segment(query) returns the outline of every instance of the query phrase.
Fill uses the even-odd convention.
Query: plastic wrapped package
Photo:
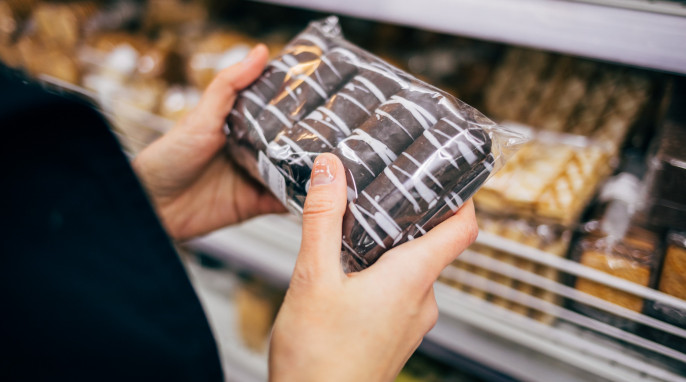
[[[659,265],[660,245],[658,234],[637,225],[631,224],[627,228],[623,236],[618,237],[598,229],[593,230],[579,241],[572,253],[572,257],[584,265],[633,282],[646,287],[651,285],[657,277],[657,270]],[[574,283],[576,289],[638,313],[643,312],[644,298],[583,278],[577,278]],[[570,302],[574,309],[589,316],[617,327],[636,331],[637,326],[634,322],[577,302]]]
[[[611,150],[608,146],[583,137],[545,132],[536,132],[531,140],[507,162],[501,171],[494,175],[475,196],[476,207],[486,212],[497,214],[510,214],[569,226],[576,222],[599,185],[611,171]]]
[[[646,176],[645,212],[650,223],[655,225],[677,229],[686,230],[686,149],[686,111],[683,106],[686,99],[686,81],[680,81],[675,84],[674,92],[671,103],[660,134],[657,138],[654,153],[648,161],[648,172]]]
[[[249,173],[267,185],[291,211],[301,215],[314,158],[322,152],[332,152],[340,158],[346,169],[349,202],[344,221],[342,254],[344,266],[348,271],[360,270],[373,263],[389,248],[420,236],[456,211],[525,139],[523,135],[494,124],[475,109],[391,66],[369,53],[349,43],[343,38],[336,17],[330,17],[323,21],[315,22],[290,42],[276,59],[269,63],[262,76],[240,95],[228,120],[228,151]]]
[[[659,277],[656,284],[656,289],[665,293],[681,299],[686,300],[686,232],[673,231],[668,233],[667,237],[666,248]],[[675,326],[682,328],[686,328],[686,311],[676,308],[660,302],[647,302],[645,308],[645,313]],[[686,349],[686,338],[680,337],[651,328],[645,328],[644,331],[648,337],[660,343],[675,349]],[[681,368],[686,372],[686,365],[681,364]]]

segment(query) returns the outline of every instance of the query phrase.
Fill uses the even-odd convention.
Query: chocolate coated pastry
[[[473,176],[473,167],[482,163],[490,153],[491,145],[490,139],[480,127],[473,127],[443,118],[433,128],[424,131],[420,137],[363,190],[357,199],[349,203],[344,226],[344,248],[365,266],[372,264],[383,252],[391,247],[407,240],[407,236],[403,234],[407,229],[438,205],[438,201],[444,201],[446,205],[458,207],[463,199],[453,191],[458,183],[468,183]],[[483,166],[491,166],[487,161]]]
[[[406,89],[393,96],[375,110],[374,115],[368,119],[348,137],[339,143],[333,153],[339,157],[346,168],[346,175],[348,179],[348,199],[352,200],[378,175],[397,158],[397,156],[425,131],[429,129],[438,121],[440,114],[437,94],[433,94],[420,90]]]
[[[270,158],[280,167],[289,173],[302,189],[306,189],[306,184],[309,179],[313,161],[319,154],[333,150],[342,140],[350,135],[353,129],[368,118],[372,116],[376,107],[401,89],[402,83],[397,81],[397,77],[388,71],[375,71],[367,69],[362,69],[323,105],[318,107],[290,129],[283,130],[269,145],[268,153]]]

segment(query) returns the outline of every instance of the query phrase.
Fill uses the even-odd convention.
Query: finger
[[[347,202],[346,195],[346,180],[342,163],[335,155],[327,153],[319,156],[314,162],[310,186],[305,203],[303,213],[302,239],[300,252],[296,264],[294,275],[308,279],[323,277],[329,279],[338,279],[343,275],[340,260],[342,221]]]
[[[425,283],[431,283],[437,279],[441,271],[469,246],[474,242],[478,233],[478,228],[472,201],[468,200],[453,216],[437,226],[421,237],[403,244],[390,251],[380,258],[379,263],[387,263],[392,268],[391,272],[408,272],[418,277]]]
[[[237,92],[245,88],[257,79],[265,67],[268,57],[268,48],[263,44],[257,44],[242,61],[222,70],[209,85],[205,91],[199,103],[189,115],[186,123],[180,125],[198,132],[206,131],[223,135],[222,129],[226,118],[233,106],[236,98]]]

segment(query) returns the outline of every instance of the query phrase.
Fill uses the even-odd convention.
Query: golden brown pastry
[[[671,244],[666,251],[665,257],[659,284],[659,290],[666,293],[682,299],[686,299],[686,248],[676,244]]]
[[[36,23],[36,32],[38,37],[47,45],[58,48],[71,50],[75,49],[82,37],[84,23],[97,12],[96,3],[89,1],[78,1],[80,2],[60,3],[40,3],[33,12],[33,16]]]
[[[190,82],[200,89],[205,89],[220,70],[233,64],[245,57],[256,41],[242,34],[234,32],[215,32],[200,41],[188,60],[186,71]]]

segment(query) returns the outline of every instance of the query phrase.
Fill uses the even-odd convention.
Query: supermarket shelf
[[[595,332],[686,363],[686,355],[635,335],[479,276],[456,268],[448,268],[444,275],[492,294],[559,318],[555,326],[546,325],[441,283],[434,285],[441,314],[438,324],[427,336],[428,340],[446,350],[445,354],[457,353],[509,376],[525,380],[530,379],[534,369],[538,380],[574,381],[593,380],[682,381],[686,379],[666,370],[658,364],[627,351],[612,340],[591,335]],[[190,248],[210,254],[236,266],[259,272],[286,286],[292,272],[299,246],[300,230],[297,220],[291,217],[273,215],[252,220],[238,227],[225,229],[187,243]],[[553,292],[634,321],[686,338],[686,331],[644,315],[618,307],[564,285],[468,250],[461,258],[470,263]],[[516,256],[586,277],[604,284],[677,307],[684,307],[684,301],[594,270],[503,238],[482,232],[476,242],[503,249]]]
[[[674,5],[670,14],[580,2],[553,0],[433,0],[419,1],[385,0],[376,1],[356,0],[337,2],[322,0],[257,0],[264,2],[305,8],[361,18],[401,24],[441,32],[536,48],[676,73],[686,74],[686,17],[678,16],[683,13],[680,5]]]

